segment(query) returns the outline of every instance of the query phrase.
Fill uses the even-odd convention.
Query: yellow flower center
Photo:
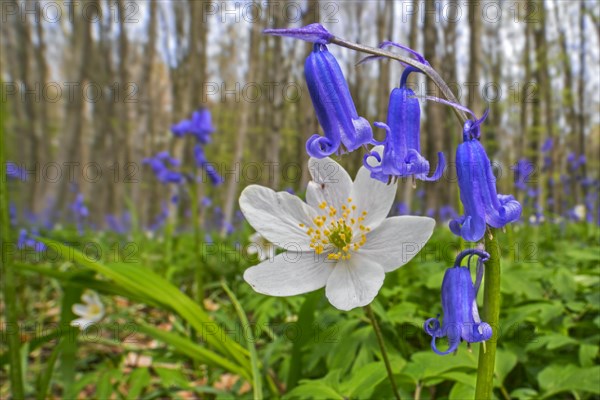
[[[352,198],[347,198],[347,204],[342,204],[341,211],[323,201],[318,207],[326,213],[313,218],[313,227],[307,227],[300,223],[300,227],[307,228],[306,233],[311,239],[310,247],[314,250],[316,254],[321,254],[328,250],[332,250],[327,259],[338,260],[347,260],[351,258],[350,250],[356,251],[366,243],[366,233],[371,230],[362,224],[368,211],[358,212],[356,206],[352,204]],[[353,242],[354,236],[353,229],[358,229],[361,234],[357,237],[357,241]]]
[[[96,316],[100,314],[101,310],[100,306],[96,304],[89,304],[88,307],[87,312],[88,316],[92,316],[90,317]]]

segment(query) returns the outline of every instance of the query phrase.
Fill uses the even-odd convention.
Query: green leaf
[[[574,345],[578,343],[575,339],[564,335],[558,334],[546,334],[548,335],[538,336],[535,341],[527,345],[527,351],[534,350],[545,347],[549,350],[553,350],[559,348],[570,345]]]
[[[475,387],[461,382],[456,382],[453,386],[449,394],[449,400],[458,400],[473,399],[475,395]]]
[[[518,388],[510,393],[511,398],[515,398],[521,400],[530,400],[539,399],[539,395],[537,391],[533,389],[529,388]]]
[[[413,378],[415,383],[429,379],[438,378],[442,373],[458,369],[462,369],[466,368],[474,371],[476,369],[477,361],[478,346],[475,346],[473,352],[468,352],[465,348],[461,348],[455,356],[440,356],[430,351],[419,352],[412,355],[411,360],[403,370],[402,373]]]
[[[261,372],[260,374],[258,357],[255,345],[255,340],[252,329],[248,329],[247,333],[249,336],[247,341],[248,351],[250,355],[252,374],[252,382],[254,394],[254,398],[259,400],[263,398]],[[245,311],[235,295],[227,285],[223,279],[220,284],[228,296],[234,307],[242,325],[245,328],[250,326]]]
[[[160,378],[160,382],[163,387],[167,389],[171,389],[175,388],[182,389],[188,389],[190,386],[187,377],[180,371],[176,369],[167,368],[161,367],[154,367],[153,370],[157,373]]]
[[[598,383],[598,378],[600,375],[600,366],[581,368],[571,364],[564,365],[552,364],[541,371],[537,377],[541,390],[542,388],[544,398],[550,397],[560,392],[577,391],[590,392],[596,394],[600,394],[600,386]]]
[[[120,263],[107,265],[94,261],[80,252],[59,242],[43,238],[37,238],[46,244],[53,247],[58,253],[82,265],[99,273],[112,280],[118,285],[137,295],[150,298],[157,303],[175,311],[184,319],[198,332],[205,333],[209,327],[211,332],[202,335],[205,341],[234,360],[247,371],[251,369],[247,350],[232,339],[210,318],[202,308],[171,283],[150,270],[133,263]]]
[[[590,367],[594,365],[594,359],[598,356],[599,346],[597,345],[585,344],[581,344],[579,351],[579,360],[582,367]]]
[[[376,386],[388,376],[383,362],[372,362],[362,367],[352,374],[351,378],[341,384],[340,390],[347,398],[370,398],[371,393]]]
[[[128,384],[127,399],[132,399],[132,400],[140,398],[143,391],[150,383],[151,376],[147,368],[144,367],[135,369],[130,375],[128,380]]]
[[[95,397],[98,399],[109,399],[113,391],[113,386],[111,380],[111,374],[108,372],[104,372],[99,378],[96,388]]]
[[[214,366],[218,366],[243,377],[251,382],[250,374],[235,363],[220,355],[206,348],[195,343],[187,338],[174,333],[165,331],[146,324],[141,323],[137,326],[139,331],[155,338],[171,346],[178,352],[198,361]]]
[[[283,400],[292,399],[330,399],[334,400],[336,399],[343,400],[346,398],[322,382],[308,381],[310,382],[301,381],[300,385],[282,397]]]
[[[507,376],[510,372],[516,365],[518,360],[517,355],[509,351],[502,349],[497,349],[496,357],[495,370],[495,374],[497,375],[498,379],[500,385],[503,384]]]
[[[298,314],[298,319],[296,325],[297,331],[303,333],[294,342],[292,348],[290,364],[290,368],[288,373],[287,382],[288,389],[293,389],[297,384],[302,372],[302,364],[303,348],[309,341],[311,337],[314,337],[314,332],[315,310],[322,295],[319,291],[307,294]]]

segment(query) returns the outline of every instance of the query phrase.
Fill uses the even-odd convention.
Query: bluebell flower
[[[535,170],[534,164],[527,159],[523,158],[518,161],[517,164],[510,168],[514,171],[514,177],[515,187],[519,190],[525,191],[528,187],[527,183],[529,183],[531,176]]]
[[[410,210],[408,206],[405,202],[398,202],[395,207],[396,215],[401,216],[406,215],[410,215]]]
[[[107,215],[105,219],[107,224],[108,228],[116,233],[120,234],[124,234],[128,232],[131,228],[131,216],[129,212],[125,212],[119,217],[111,214]]]
[[[205,144],[210,141],[210,136],[215,130],[212,121],[211,115],[208,109],[203,108],[194,112],[191,119],[185,119],[176,124],[172,125],[171,130],[174,135],[181,138],[184,135],[189,133],[195,137],[199,143]]]
[[[481,250],[475,249],[469,249],[462,252],[457,256],[454,267],[447,269],[444,276],[441,293],[443,314],[443,328],[438,317],[428,319],[424,324],[424,329],[432,338],[431,347],[434,352],[440,355],[449,354],[457,350],[461,340],[471,343],[481,342],[491,339],[493,332],[491,326],[480,319],[476,302],[476,298],[483,271],[483,263],[489,258],[489,254]],[[461,267],[461,261],[468,255],[468,265],[473,254],[479,257],[476,283],[473,284],[469,267]],[[439,351],[436,345],[436,338],[448,337],[449,347],[446,351]]]
[[[33,249],[37,252],[43,251],[47,248],[45,244],[37,241],[31,237],[28,233],[26,229],[21,229],[19,232],[17,247],[19,249],[23,249],[27,247],[35,248]],[[39,233],[37,230],[33,229],[31,234],[38,237]]]
[[[204,207],[210,207],[212,204],[212,200],[208,197],[204,196],[201,201],[201,206]]]
[[[16,224],[17,214],[17,210],[15,204],[11,202],[9,202],[9,217],[10,225],[14,225],[13,226]]]
[[[26,181],[27,179],[27,172],[23,169],[19,168],[16,163],[10,162],[5,163],[6,175],[10,178],[17,179],[22,181]]]
[[[445,205],[440,208],[439,213],[440,218],[442,221],[446,221],[454,219],[458,217],[458,214],[452,205]]]
[[[164,225],[168,218],[169,214],[168,204],[165,202],[163,202],[161,207],[161,211],[160,212],[149,227],[150,232],[151,231],[155,231],[159,229]]]
[[[71,205],[71,210],[73,211],[78,231],[81,235],[83,232],[83,224],[85,220],[89,215],[89,211],[87,207],[84,202],[84,197],[82,193],[78,193],[75,200]]]
[[[549,152],[553,147],[553,139],[551,138],[547,138],[542,146],[541,151],[545,153]]]
[[[180,161],[169,156],[168,152],[159,152],[156,156],[143,159],[142,163],[150,166],[157,179],[163,184],[172,183],[180,184],[184,182],[184,176],[179,172],[169,169],[168,164],[172,166],[180,166]]]
[[[348,151],[352,151],[371,142],[373,135],[371,127],[368,121],[358,115],[346,81],[339,65],[334,57],[323,44],[315,44],[314,49],[308,57],[305,63],[305,75],[312,102],[319,122],[325,133],[324,137],[317,134],[313,135],[306,143],[306,148],[309,155],[320,159],[337,152],[342,145]]]
[[[263,33],[277,36],[289,37],[314,43],[322,44],[326,44],[330,43],[334,36],[321,25],[317,23],[314,23],[300,28],[284,29],[267,29],[263,30]]]
[[[214,165],[208,162],[205,155],[203,147],[198,144],[194,148],[194,155],[196,162],[197,166],[205,171],[209,179],[214,186],[217,186],[223,183],[223,178],[219,174]]]
[[[84,202],[84,197],[82,193],[78,193],[76,197],[75,201],[72,203],[71,208],[74,213],[77,217],[83,218],[87,218],[89,215],[89,211]]]
[[[443,152],[438,152],[438,164],[435,172],[431,177],[427,176],[430,169],[430,163],[421,155],[420,142],[420,104],[413,91],[405,86],[408,74],[414,70],[411,66],[405,70],[403,74],[400,87],[391,91],[388,109],[387,124],[376,121],[375,126],[386,130],[386,138],[381,142],[372,141],[385,147],[381,158],[377,152],[372,152],[364,156],[364,166],[370,170],[372,178],[377,179],[383,182],[388,182],[393,178],[412,176],[417,179],[425,181],[435,181],[441,177],[445,164]],[[373,166],[368,163],[369,157],[374,157],[379,164]]]
[[[551,155],[550,153],[553,147],[554,143],[552,138],[547,138],[543,145],[542,146],[541,150],[543,155],[543,166],[541,170],[546,171],[551,167],[552,163]]]
[[[567,157],[567,161],[572,172],[577,170],[586,163],[586,158],[584,154],[578,156],[574,153],[572,151]]]
[[[468,120],[465,124],[463,130],[463,142],[458,147],[456,153],[456,162],[457,174],[460,191],[460,198],[466,214],[450,222],[450,228],[453,233],[462,237],[466,240],[475,242],[481,240],[485,232],[487,224],[495,228],[500,228],[511,222],[518,220],[522,211],[520,203],[511,195],[505,195],[497,194],[496,187],[496,179],[493,174],[490,161],[484,149],[479,140],[479,126],[487,115],[479,120]]]

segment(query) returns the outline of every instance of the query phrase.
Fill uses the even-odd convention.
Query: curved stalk
[[[441,91],[446,100],[458,104],[458,101],[449,87],[436,71],[431,67],[411,58],[378,48],[363,45],[348,41],[337,37],[333,37],[330,42],[339,46],[366,53],[384,57],[402,62],[418,69],[423,72],[426,76],[432,80]],[[463,111],[453,107],[453,110],[462,125],[468,120],[467,116]]]

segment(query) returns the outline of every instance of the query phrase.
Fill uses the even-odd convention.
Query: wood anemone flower
[[[406,263],[417,254],[431,236],[435,223],[433,219],[425,217],[405,216],[386,218],[392,206],[397,185],[387,185],[371,178],[367,169],[362,166],[353,182],[347,172],[337,163],[329,158],[319,159],[311,158],[308,165],[313,179],[307,187],[306,202],[286,192],[276,192],[268,188],[256,185],[247,186],[242,193],[239,201],[242,212],[252,227],[268,241],[287,251],[246,270],[243,277],[257,292],[273,296],[291,296],[309,292],[325,287],[325,293],[331,304],[341,310],[349,310],[371,303],[383,284],[385,273],[393,271]]]

